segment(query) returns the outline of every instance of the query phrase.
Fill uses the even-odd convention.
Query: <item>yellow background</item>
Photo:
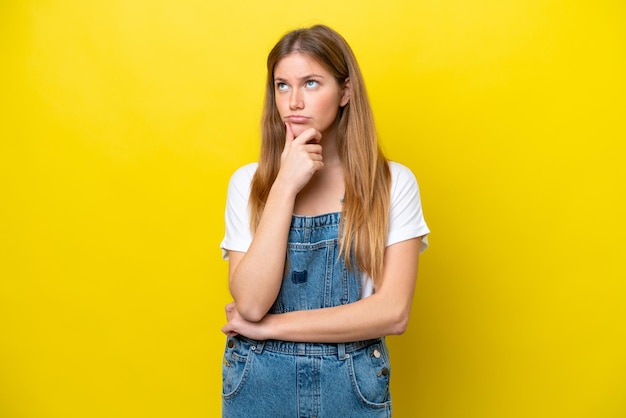
[[[410,327],[405,336],[389,338],[392,353],[394,417],[547,417],[615,418],[626,416],[626,201],[625,190],[626,4],[621,0],[351,1],[142,1],[14,0],[0,4],[1,89],[0,138],[0,416],[8,418],[218,417],[220,412],[223,305],[228,302],[225,263],[220,256],[226,184],[234,168],[256,159],[266,54],[284,31],[315,23],[328,23],[345,36],[354,49],[364,72],[383,144],[390,157],[412,167],[420,183],[432,246],[423,256]]]

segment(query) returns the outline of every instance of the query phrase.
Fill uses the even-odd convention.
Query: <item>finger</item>
[[[294,139],[294,143],[301,144],[319,144],[323,135],[319,131],[314,128],[309,128],[301,133],[298,137]]]
[[[226,326],[221,329],[221,330],[224,334],[230,337],[238,335],[238,333],[234,332],[235,331],[228,329]]]
[[[308,143],[310,144],[305,144],[302,149],[304,149],[307,153],[312,154],[317,154],[321,155],[323,149],[321,145],[317,144],[312,144]]]
[[[306,142],[309,144],[318,144],[321,142],[322,136],[321,132],[315,130],[315,136],[310,140]],[[321,151],[321,146],[320,149]]]
[[[323,164],[323,158],[322,154],[318,153],[309,153],[308,155],[308,159],[313,162],[322,162]]]
[[[321,161],[314,161],[314,171],[316,172],[320,170],[324,167],[324,165],[323,161],[319,160]]]
[[[292,142],[295,138],[291,125],[289,123],[285,123],[286,131],[286,144]]]

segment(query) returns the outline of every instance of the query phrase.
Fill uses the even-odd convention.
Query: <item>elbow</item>
[[[255,304],[245,303],[241,305],[237,304],[237,309],[240,316],[245,320],[249,322],[260,322],[267,313],[267,310]]]
[[[236,305],[239,316],[243,319],[249,322],[260,322],[267,313],[271,307],[271,304],[263,303],[259,298],[244,292],[238,292],[231,287],[230,291]]]
[[[390,321],[389,328],[389,335],[401,335],[405,333],[408,327],[409,317],[409,312],[404,311],[400,311],[393,316]]]

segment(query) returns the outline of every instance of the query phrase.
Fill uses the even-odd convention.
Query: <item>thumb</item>
[[[285,123],[286,133],[286,144],[292,142],[295,138],[291,125],[289,123]]]

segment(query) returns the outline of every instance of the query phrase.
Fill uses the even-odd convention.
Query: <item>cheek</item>
[[[287,113],[289,110],[289,102],[284,97],[276,95],[274,102],[279,114],[281,118],[287,115]]]
[[[321,112],[325,115],[325,119],[334,120],[337,116],[339,112],[339,106],[336,100],[329,100],[325,105],[320,108]]]

